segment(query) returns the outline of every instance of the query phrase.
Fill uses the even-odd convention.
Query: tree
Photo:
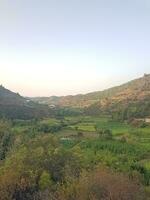
[[[52,184],[51,176],[50,175],[47,171],[43,171],[40,177],[39,184],[39,188],[42,190],[44,190],[50,187]]]
[[[83,137],[83,133],[82,132],[78,132],[77,135],[79,138]]]
[[[13,138],[13,136],[11,130],[11,125],[9,121],[3,119],[1,120],[0,121],[0,160],[3,160],[5,158],[7,151],[9,151],[10,148],[12,144]]]
[[[109,129],[107,129],[103,131],[103,133],[104,137],[108,139],[112,139],[112,131]]]

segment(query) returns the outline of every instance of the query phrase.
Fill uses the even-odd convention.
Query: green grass
[[[78,117],[68,117],[62,120],[65,125],[62,129],[54,133],[58,138],[66,149],[73,148],[78,148],[82,150],[80,152],[84,158],[83,162],[84,162],[86,168],[95,166],[100,164],[105,165],[118,171],[124,171],[122,172],[132,173],[132,167],[139,164],[145,168],[148,172],[148,174],[145,170],[145,184],[148,178],[150,170],[150,127],[140,128],[136,128],[126,123],[121,122],[117,121],[113,121],[109,118],[103,117],[96,117],[82,116]],[[34,127],[42,124],[55,125],[60,125],[61,121],[53,118],[49,118],[38,121],[32,124],[32,123],[21,125],[18,124],[13,127],[13,131],[17,134],[32,137],[30,136],[36,137],[37,131],[34,132]],[[100,138],[98,134],[96,133],[95,126],[99,129],[110,129],[113,134],[113,139]],[[78,138],[78,132],[82,132],[83,136]],[[71,140],[60,140],[65,137]],[[126,140],[122,142],[122,136],[124,136]],[[138,173],[142,173],[139,170]],[[26,131],[24,130],[29,129]]]
[[[130,128],[130,126],[124,123],[118,122],[109,121],[111,120],[107,118],[88,117],[84,117],[86,118],[80,118],[81,122],[78,123],[74,125],[69,126],[69,128],[76,130],[77,127],[79,129],[77,130],[84,131],[95,132],[95,126],[96,126],[100,129],[111,129],[114,135],[118,135],[128,133]],[[73,118],[72,121],[73,123],[73,121],[77,121],[76,118]],[[69,120],[71,121],[71,117]]]
[[[66,119],[69,123],[73,123],[73,125],[69,125],[68,128],[68,129],[77,130],[85,132],[96,132],[95,130],[95,126],[96,126],[100,129],[110,129],[112,132],[114,136],[119,136],[126,135],[135,136],[140,139],[143,140],[150,142],[149,140],[150,138],[150,127],[140,128],[136,128],[129,125],[129,124],[117,121],[112,121],[111,119],[104,117],[103,118],[84,116],[86,117],[70,117]]]
[[[47,124],[51,125],[60,123],[60,121],[54,118],[47,118],[49,119],[44,119],[41,121],[39,122],[42,124]]]
[[[79,123],[73,126],[69,126],[70,128],[76,130],[77,127],[77,130],[82,131],[94,132],[95,131],[94,124],[92,123],[87,124],[89,123]]]

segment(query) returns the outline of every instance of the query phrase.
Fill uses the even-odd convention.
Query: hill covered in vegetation
[[[4,117],[14,119],[24,119],[39,118],[43,116],[48,116],[50,113],[50,109],[45,105],[41,105],[37,103],[25,98],[21,96],[17,93],[15,93],[7,89],[2,86],[0,86],[0,117]]]
[[[82,95],[55,97],[57,96],[47,97],[33,98],[34,101],[37,102],[45,104],[58,106],[63,107],[67,107],[84,109],[85,113],[91,115],[98,115],[102,113],[112,115],[112,117],[127,119],[131,117],[145,117],[150,115],[150,75],[146,73],[143,77],[133,80],[120,86],[115,87],[102,91],[95,92]]]
[[[7,89],[1,85],[0,88],[0,104],[3,105],[22,105],[26,104],[27,100],[27,99],[24,98],[17,93],[15,93]]]
[[[135,125],[134,120],[129,121],[128,119],[138,117],[142,118],[149,115],[150,103],[150,74],[135,80],[123,85],[100,92],[91,93],[86,95],[69,96],[65,97],[35,98],[35,102],[28,98],[25,98],[0,86],[0,119],[0,150],[0,199],[3,200],[92,200],[106,200],[110,199],[115,200],[150,200],[150,123],[143,122]]]
[[[142,118],[150,116],[150,75],[145,74],[144,77],[137,79],[120,86],[107,90],[102,92],[103,94],[97,102],[91,105],[87,108],[85,109],[87,113],[92,114],[97,114],[101,112],[107,114],[108,114],[115,118],[125,120],[133,118]]]

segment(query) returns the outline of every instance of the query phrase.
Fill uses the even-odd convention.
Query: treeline
[[[145,100],[138,102],[134,101],[136,102],[130,102],[126,104],[127,103],[123,104],[119,104],[111,107],[110,112],[113,118],[115,119],[124,120],[128,120],[136,118],[142,118],[149,117],[150,115],[150,99],[145,99]]]
[[[7,121],[3,119],[4,120],[0,120],[0,160],[6,159],[5,158],[7,153],[11,148],[13,144],[13,138],[14,140],[13,134],[11,128],[11,122],[9,121]]]
[[[40,118],[52,115],[51,109],[50,111],[47,107],[41,106],[43,107],[41,107],[34,105],[36,106],[26,106],[20,105],[22,106],[14,105],[0,105],[0,118],[17,119],[22,119],[26,120],[36,118]]]
[[[57,200],[105,200],[109,199],[116,200],[143,200],[144,194],[142,187],[136,179],[131,179],[127,176],[120,173],[114,173],[102,167],[87,169],[85,161],[82,155],[82,151],[74,146],[73,148],[67,149],[62,145],[56,137],[50,135],[46,135],[41,137],[38,137],[22,145],[11,153],[0,167],[0,192],[1,200]]]
[[[122,103],[109,104],[108,106],[104,107],[103,107],[99,104],[96,103],[89,107],[84,109],[84,113],[87,115],[99,116],[100,115],[107,115],[111,117],[111,118],[116,120],[120,120],[125,121],[123,120],[128,120],[136,118],[142,118],[149,117],[150,115],[150,99],[148,98],[142,101],[120,102]]]

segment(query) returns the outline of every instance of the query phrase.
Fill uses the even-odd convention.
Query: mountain
[[[87,114],[103,113],[112,115],[114,117],[121,119],[140,118],[149,117],[150,115],[150,75],[146,74],[141,78],[137,79],[136,79],[120,86],[103,91],[100,95],[100,97],[98,101],[87,108],[85,110]]]
[[[144,74],[144,76],[140,78],[131,81],[120,86],[115,87],[102,91],[95,92],[82,95],[55,97],[33,98],[32,100],[50,105],[54,105],[62,107],[67,107],[80,108],[84,109],[87,114],[94,114],[105,113],[109,114],[116,113],[120,112],[122,116],[122,110],[124,111],[124,115],[132,115],[128,113],[127,108],[131,112],[136,115],[138,114],[139,117],[143,117],[145,115],[150,115],[150,74]]]
[[[28,100],[24,98],[17,93],[15,93],[5,88],[1,85],[0,88],[0,105],[24,105],[27,101]]]
[[[2,86],[0,86],[0,117],[3,117],[15,119],[27,119],[38,118],[44,116],[48,116],[49,114],[49,110],[48,106],[44,105],[39,105],[41,104],[32,101],[19,95],[18,93],[15,93],[7,89]]]

